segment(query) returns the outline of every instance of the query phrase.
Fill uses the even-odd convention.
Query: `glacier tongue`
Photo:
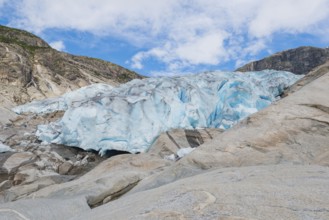
[[[278,97],[285,87],[290,85],[301,77],[287,72],[267,70],[267,71],[243,73],[221,72],[208,72],[196,75],[173,77],[151,78],[140,80],[134,80],[115,88],[96,85],[90,86],[86,89],[82,89],[77,93],[81,98],[73,106],[72,101],[77,99],[72,94],[69,101],[65,101],[65,96],[60,97],[57,101],[62,105],[44,106],[47,101],[39,102],[17,108],[17,112],[32,109],[36,112],[46,112],[58,110],[58,106],[65,106],[66,112],[61,120],[47,125],[39,125],[37,133],[39,139],[45,142],[62,144],[70,146],[76,146],[86,150],[92,149],[98,151],[102,154],[111,149],[134,153],[147,151],[159,134],[164,131],[175,128],[183,128],[187,129],[213,127],[227,129],[245,117],[267,106]]]

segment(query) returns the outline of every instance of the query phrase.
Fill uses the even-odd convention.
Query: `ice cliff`
[[[245,117],[267,106],[272,102],[276,100],[282,91],[301,77],[288,72],[266,70],[268,71],[242,73],[222,72],[210,72],[194,75],[174,77],[151,78],[140,80],[134,80],[115,88],[96,84],[65,95],[56,99],[45,100],[18,107],[14,109],[17,113],[29,111],[38,113],[42,113],[60,110],[66,110],[62,119],[48,125],[39,125],[37,133],[38,138],[45,142],[62,144],[70,146],[76,146],[86,150],[92,149],[98,151],[102,154],[112,149],[134,153],[147,151],[159,134],[173,128],[184,128],[188,129],[210,127],[222,128],[227,129]]]
[[[23,112],[28,112],[40,114],[50,113],[56,111],[65,111],[70,107],[74,107],[75,105],[79,106],[81,103],[98,96],[104,95],[112,90],[113,86],[106,84],[98,83],[75,90],[76,91],[69,92],[59,97],[53,98],[49,98],[44,100],[38,101],[34,101],[30,103],[13,108],[13,111],[18,114],[25,113]]]

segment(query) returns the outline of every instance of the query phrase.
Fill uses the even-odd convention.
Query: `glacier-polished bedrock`
[[[86,150],[92,149],[98,151],[102,154],[109,150],[119,150],[133,153],[146,152],[160,133],[175,128],[183,128],[188,129],[212,127],[227,129],[249,115],[269,105],[276,100],[285,88],[297,81],[301,77],[288,72],[267,70],[259,72],[238,73],[230,72],[210,72],[194,75],[174,77],[149,78],[141,80],[134,80],[114,88],[96,84],[78,90],[58,98],[40,101],[21,106],[14,109],[18,113],[30,111],[40,113],[61,110],[66,110],[62,119],[48,125],[38,125],[37,137],[44,142],[61,144],[79,147]]]

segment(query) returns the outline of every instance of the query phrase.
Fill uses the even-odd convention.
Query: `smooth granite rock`
[[[306,219],[329,219],[329,192],[327,188],[329,181],[329,168],[315,165],[290,165],[283,164],[277,165],[224,168],[217,169],[171,183],[161,187],[125,196],[120,199],[80,214],[69,220],[82,220],[93,219],[97,220],[118,219],[187,219],[195,220],[202,219]]]

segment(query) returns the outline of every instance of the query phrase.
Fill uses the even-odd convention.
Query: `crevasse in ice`
[[[70,146],[76,146],[86,150],[91,149],[98,151],[102,154],[108,150],[119,150],[134,153],[147,151],[160,133],[175,128],[183,128],[187,129],[213,127],[227,129],[245,117],[267,106],[278,97],[284,89],[301,77],[288,72],[266,70],[268,71],[242,73],[222,72],[210,72],[194,75],[174,77],[151,78],[140,80],[134,80],[115,88],[110,87],[98,93],[99,85],[94,85],[89,87],[90,94],[84,94],[84,88],[78,94],[88,98],[81,98],[73,104],[72,100],[76,100],[73,94],[68,102],[62,97],[50,109],[48,105],[46,112],[58,110],[58,106],[65,106],[66,111],[62,119],[48,125],[39,125],[37,133],[39,139],[45,142],[62,144]],[[39,103],[35,102],[32,106],[18,107],[22,111],[33,109],[37,112],[45,112],[43,104],[48,102],[44,101]]]

